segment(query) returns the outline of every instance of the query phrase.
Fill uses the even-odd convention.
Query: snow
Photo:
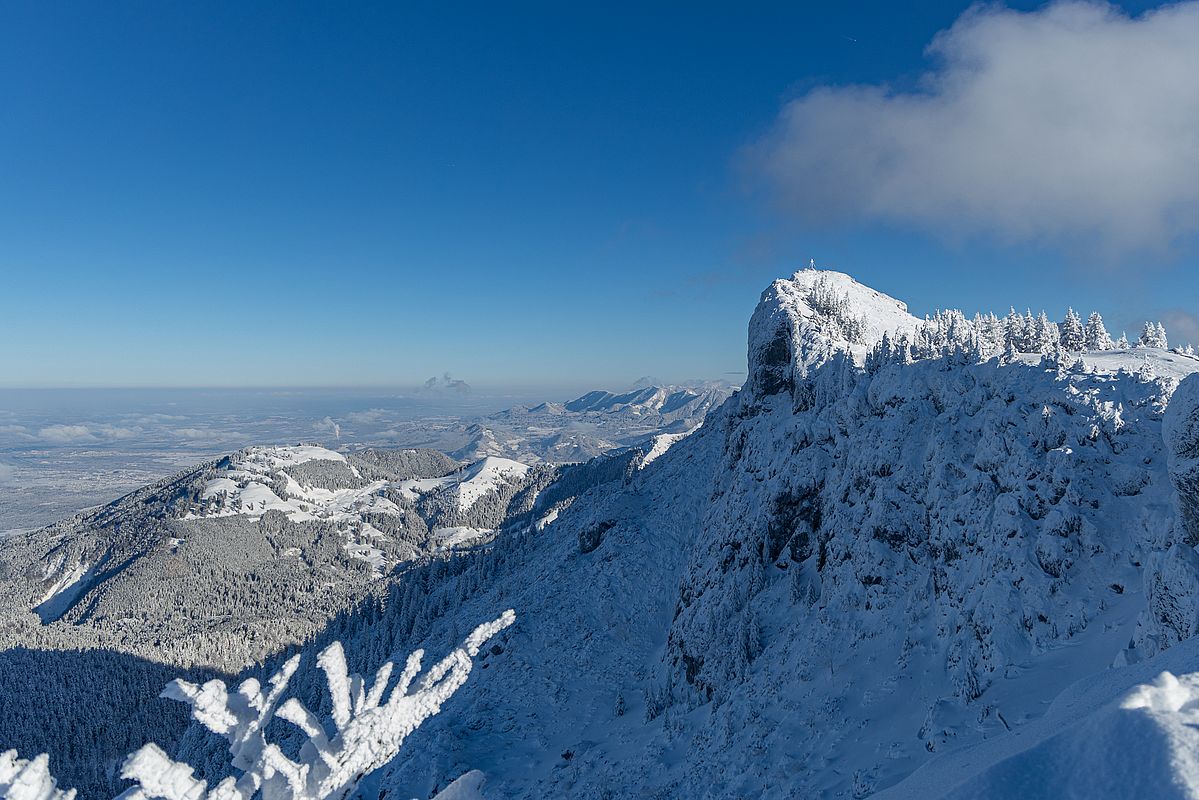
[[[267,692],[256,678],[245,679],[232,696],[221,679],[211,680],[201,686],[179,679],[168,685],[162,696],[190,704],[194,720],[228,741],[232,765],[240,774],[228,776],[208,792],[207,782],[197,779],[190,764],[174,761],[154,743],[148,743],[125,759],[121,776],[138,784],[121,796],[129,800],[203,800],[249,800],[260,792],[265,797],[298,800],[341,800],[353,794],[362,778],[393,758],[408,737],[466,683],[482,646],[516,621],[510,609],[494,620],[476,627],[464,642],[439,662],[422,672],[423,650],[413,651],[389,693],[393,662],[381,665],[369,687],[360,675],[350,674],[341,643],[335,641],[321,651],[316,660],[327,679],[333,728],[294,697],[283,700],[290,681],[300,665],[301,656],[292,656],[268,682]],[[295,761],[265,737],[273,718],[293,724],[307,737]],[[19,779],[31,770],[11,752],[0,756],[0,781]],[[49,795],[54,783],[45,770],[45,755],[31,765],[42,770],[34,787],[48,791],[45,796],[25,792],[18,800],[70,800]],[[476,795],[482,776],[467,775],[449,797],[461,800]]]
[[[437,492],[449,492],[459,510],[466,511],[472,508],[481,498],[490,493],[499,491],[504,484],[525,478],[530,470],[528,465],[512,460],[488,455],[461,471],[440,478],[404,480],[396,485],[405,501],[414,502],[424,495]]]
[[[251,448],[243,463],[249,470],[260,464],[265,471],[273,471],[287,467],[318,460],[332,461],[345,463],[346,459],[343,454],[318,446],[301,445],[261,448]]]
[[[688,436],[701,426],[697,426],[694,430],[679,433],[667,434],[660,434],[653,437],[651,446],[639,462],[638,469],[643,469],[664,454],[675,444]]]
[[[482,529],[460,526],[436,528],[431,532],[436,551],[443,551],[467,548],[492,535],[494,531],[490,529]]]
[[[485,776],[480,770],[471,770],[461,776],[436,795],[432,800],[485,800],[482,790],[486,780]]]
[[[345,464],[348,473],[361,481],[361,477],[343,455],[320,447],[300,446],[295,447],[253,447],[235,454],[217,475],[206,481],[200,493],[200,503],[185,514],[185,519],[243,516],[256,520],[271,510],[285,514],[292,522],[323,521],[335,524],[343,537],[345,551],[351,556],[370,564],[377,577],[386,573],[390,565],[378,543],[386,536],[367,520],[374,514],[399,518],[404,513],[388,494],[397,491],[402,503],[415,504],[425,495],[445,493],[453,509],[460,513],[471,510],[481,499],[527,477],[530,467],[517,461],[489,456],[450,475],[436,478],[365,482],[356,488],[331,489],[299,482],[287,469],[313,460]],[[433,531],[433,545],[442,551],[466,548],[491,535],[492,530],[463,527],[445,527]]]
[[[523,625],[485,661],[488,680],[466,683],[449,714],[427,721],[371,785],[372,797],[424,797],[456,775],[467,792],[517,798],[584,796],[721,797],[1046,798],[1199,797],[1199,562],[1196,508],[1187,504],[1199,465],[1199,360],[1155,348],[1082,353],[1080,367],[1037,355],[979,359],[950,356],[864,364],[883,334],[910,333],[919,323],[902,304],[837,273],[803,272],[769,287],[750,324],[748,384],[690,437],[653,441],[645,469],[585,488],[529,525],[497,529],[437,528],[433,535],[448,552],[415,584],[398,583],[378,625],[344,624],[356,659],[396,647],[395,631],[443,645],[498,608],[520,607]],[[344,654],[324,652],[334,724],[291,706],[279,715],[310,737],[298,756],[344,777],[352,759],[334,746],[336,736],[382,698],[346,674]],[[243,509],[240,494],[255,485],[310,515],[360,507],[261,470],[239,469],[221,476],[212,498]],[[395,485],[406,503],[441,492],[467,508],[528,468],[487,458],[451,477]],[[248,726],[237,713],[271,706],[254,683],[236,708],[224,687],[194,687],[213,730]],[[481,643],[471,636],[461,658],[477,655]],[[299,762],[278,762],[279,775],[294,774]],[[466,667],[451,657],[446,672]]]
[[[330,489],[299,484],[285,469],[314,461],[323,461],[346,464],[350,475],[360,477],[341,454],[318,446],[293,446],[289,447],[251,447],[236,454],[219,476],[208,481],[201,492],[202,500],[216,501],[209,508],[189,513],[186,518],[205,518],[240,515],[258,518],[270,510],[280,511],[296,522],[323,519],[337,522],[358,521],[366,513],[399,514],[399,508],[380,494],[388,485],[386,481],[376,481],[355,489]],[[281,482],[286,487],[282,496],[275,490]]]
[[[1189,356],[1158,348],[1133,348],[1126,350],[1085,351],[1077,355],[1089,369],[1106,374],[1117,374],[1122,371],[1132,374],[1137,374],[1147,370],[1154,376],[1179,381],[1191,374],[1199,371],[1199,358]],[[1024,363],[1032,364],[1039,363],[1042,358],[1041,354],[1022,354],[1019,359]]]
[[[44,623],[58,619],[71,607],[87,585],[92,573],[92,567],[87,562],[80,562],[62,573],[47,591],[34,610]]]
[[[503,483],[512,479],[523,478],[530,469],[527,465],[508,459],[490,456],[479,461],[467,469],[456,490],[462,509],[469,509],[483,496],[494,491]]]
[[[59,577],[42,598],[40,602],[44,604],[61,593],[68,590],[88,573],[89,565],[85,562],[80,562],[70,569],[66,571]]]
[[[361,522],[343,531],[346,538],[343,547],[350,556],[363,561],[371,565],[375,577],[381,577],[388,566],[384,553],[376,546],[379,540],[386,538],[384,534],[369,523]]]
[[[999,800],[1039,800],[1111,798],[1193,799],[1199,796],[1199,672],[1174,674],[1171,670],[1193,669],[1199,662],[1199,640],[1191,639],[1149,661],[1137,665],[1095,673],[1064,690],[1040,718],[1015,731],[936,758],[902,782],[875,796],[880,800],[964,800],[984,797]]]
[[[0,751],[0,797],[9,800],[74,800],[75,790],[61,790],[57,788],[57,782],[49,770],[49,760],[47,754],[42,754],[31,760],[20,759],[15,750]]]
[[[421,745],[453,740],[469,758],[446,754],[439,775],[482,769],[490,795],[523,798],[587,795],[686,797],[864,797],[897,786],[932,765],[1001,741],[1025,743],[1056,697],[1124,659],[1117,685],[1092,711],[1166,670],[1180,676],[1196,672],[1199,662],[1163,662],[1192,639],[1154,655],[1146,644],[1129,646],[1148,602],[1146,567],[1181,543],[1162,431],[1178,378],[1199,368],[1166,351],[1086,354],[1082,368],[1051,366],[1038,357],[980,362],[944,356],[861,369],[874,337],[919,326],[902,304],[835,275],[826,281],[847,299],[834,319],[806,300],[821,276],[801,273],[768,289],[750,324],[748,385],[690,437],[674,443],[646,469],[578,496],[541,534],[498,538],[479,554],[480,569],[431,589],[428,608],[455,609],[429,634],[438,639],[498,603],[522,608],[524,643],[486,682],[465,687],[460,717],[421,729]],[[398,797],[427,793],[427,762],[402,754],[380,786]],[[1188,608],[1187,570],[1164,568],[1161,593]],[[974,773],[951,767],[919,790],[931,798]]]
[[[768,344],[780,322],[785,324],[793,339],[792,353],[806,353],[796,364],[801,371],[828,358],[831,350],[841,350],[851,353],[857,363],[862,364],[869,346],[881,340],[885,332],[895,338],[899,334],[913,334],[921,321],[909,313],[906,304],[862,284],[842,272],[808,269],[795,273],[791,279],[776,280],[766,291],[754,315],[758,325],[751,321],[751,349]],[[844,299],[851,315],[862,323],[861,339],[857,341],[847,339],[840,325],[828,314],[812,306],[812,294],[817,288]],[[772,323],[765,342],[755,342],[755,330],[768,321]]]
[[[535,524],[535,530],[540,532],[553,523],[558,517],[562,510],[556,508],[538,519]]]
[[[397,487],[404,499],[410,502],[415,502],[420,496],[437,490],[446,486],[455,484],[458,478],[455,474],[438,478],[416,479],[409,479],[398,483]]]
[[[370,563],[379,575],[387,566],[382,552],[370,540],[382,534],[363,519],[372,514],[400,516],[399,506],[383,495],[391,484],[383,480],[374,481],[357,488],[329,489],[300,483],[287,472],[287,468],[314,461],[323,461],[346,464],[349,473],[356,478],[360,476],[341,454],[316,446],[290,447],[253,447],[236,454],[218,476],[207,481],[200,494],[202,506],[185,514],[185,519],[245,516],[257,520],[269,511],[281,512],[294,522],[320,520],[335,523],[346,538],[345,549],[352,556]]]

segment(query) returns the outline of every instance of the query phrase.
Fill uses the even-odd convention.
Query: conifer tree
[[[1080,318],[1073,309],[1069,308],[1065,318],[1060,325],[1060,338],[1063,349],[1070,352],[1079,352],[1086,348],[1086,340],[1084,327]]]
[[[1061,338],[1057,328],[1047,317],[1046,312],[1042,311],[1036,319],[1035,328],[1035,351],[1044,354],[1053,353]]]
[[[1114,343],[1104,325],[1101,315],[1097,312],[1092,312],[1088,319],[1085,330],[1085,343],[1086,349],[1094,351],[1110,350],[1114,348]]]

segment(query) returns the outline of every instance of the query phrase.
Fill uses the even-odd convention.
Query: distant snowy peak
[[[605,413],[652,414],[665,417],[686,416],[701,416],[728,397],[732,389],[725,386],[684,387],[664,386],[648,386],[617,394],[602,390],[592,391],[565,404],[565,410],[574,413]]]
[[[906,304],[862,284],[846,274],[827,270],[808,269],[795,273],[792,278],[775,280],[763,294],[750,322],[747,384],[756,398],[772,395],[791,385],[796,378],[802,379],[813,368],[828,361],[838,353],[849,354],[857,364],[863,363],[867,352],[887,334],[894,338],[901,334],[913,335],[922,322],[909,313]]]
[[[469,440],[449,453],[456,459],[472,462],[487,456],[498,456],[532,464],[540,463],[561,464],[583,462],[621,448],[638,446],[655,435],[685,433],[696,428],[708,414],[723,404],[737,388],[726,381],[695,381],[682,385],[659,384],[635,387],[623,392],[595,390],[564,403],[547,402],[532,406],[516,406],[496,413],[465,428]]]
[[[517,461],[496,457],[486,457],[467,468],[463,474],[462,479],[458,486],[458,495],[462,506],[469,509],[480,497],[489,492],[494,491],[503,483],[515,479],[522,479],[528,474],[530,467]]]
[[[445,495],[459,512],[468,512],[483,497],[493,493],[498,495],[506,485],[519,485],[527,476],[531,468],[523,463],[499,457],[487,456],[463,470],[440,478],[407,480],[397,485],[404,498],[414,502],[420,497],[434,493]]]

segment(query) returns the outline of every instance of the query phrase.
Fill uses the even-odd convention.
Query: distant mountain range
[[[648,386],[620,393],[597,390],[565,403],[544,403],[532,406],[517,406],[469,424],[462,431],[469,441],[449,450],[455,458],[473,460],[487,456],[498,456],[530,463],[567,463],[584,461],[619,448],[638,445],[661,433],[686,433],[698,427],[709,412],[722,404],[736,390],[733,385],[722,382],[707,382],[692,386]]]

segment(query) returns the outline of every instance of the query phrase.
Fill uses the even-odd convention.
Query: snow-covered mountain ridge
[[[421,796],[469,768],[482,769],[494,797],[865,797],[968,745],[1003,737],[1032,723],[1066,686],[1120,663],[1142,673],[1197,630],[1192,538],[1178,518],[1162,418],[1186,412],[1170,402],[1180,375],[1199,370],[1199,361],[1149,347],[1128,355],[1127,368],[1097,370],[1087,355],[982,357],[950,342],[936,358],[878,358],[882,338],[919,338],[921,325],[899,304],[841,277],[804,273],[767,289],[750,325],[748,383],[699,429],[637,472],[578,497],[548,525],[502,536],[489,549],[450,561],[409,590],[397,585],[381,623],[357,635],[359,652],[393,652],[427,639],[439,646],[488,609],[513,606],[522,617],[487,677],[470,686],[379,779],[375,791]],[[814,287],[836,281],[831,301],[809,303]],[[350,629],[334,625],[323,636],[347,638]]]
[[[710,381],[688,386],[639,386],[626,392],[592,391],[565,403],[544,403],[529,407],[517,406],[472,423],[464,432],[469,441],[451,451],[460,460],[475,460],[489,456],[503,457],[531,464],[545,462],[558,464],[580,462],[627,447],[639,447],[652,437],[661,434],[685,434],[699,426],[709,412],[721,405],[732,393],[733,387],[727,383]]]
[[[461,546],[487,536],[556,475],[555,471],[492,458],[466,466],[432,450],[369,450],[345,454],[318,446],[250,447],[43,530],[6,541],[2,553],[8,578],[0,583],[0,594],[8,601],[2,615],[5,643],[57,642],[59,646],[96,645],[134,651],[167,663],[237,669],[317,630],[329,615],[369,594],[371,584],[399,567],[447,546]],[[257,584],[272,588],[256,600]]]
[[[913,335],[921,321],[908,313],[906,304],[860,284],[844,273],[810,269],[796,273],[791,279],[776,279],[765,292],[750,321],[749,340],[749,374],[747,385],[759,393],[769,393],[777,386],[806,376],[809,369],[828,360],[834,352],[847,352],[860,364],[864,362],[866,353],[887,334],[894,338],[904,334]]]
[[[1189,731],[1199,626],[1199,515],[1199,391],[1199,361],[1158,347],[1080,352],[1051,346],[1033,355],[995,337],[995,325],[951,314],[918,321],[898,302],[838,274],[806,271],[768,287],[750,323],[747,384],[691,434],[650,449],[570,468],[539,491],[525,514],[508,514],[487,546],[418,558],[376,597],[334,618],[303,647],[310,657],[335,639],[343,642],[353,670],[365,672],[421,645],[440,652],[498,609],[515,608],[518,618],[501,647],[480,653],[480,672],[361,789],[365,797],[427,797],[470,769],[483,772],[483,797],[682,798],[865,797],[888,789],[891,797],[1025,796],[1005,776],[1059,761],[1089,741],[1120,742],[1150,713],[1162,737],[1143,736],[1142,771],[1105,795],[1116,798],[1169,780],[1199,790],[1167,757]],[[175,755],[219,778],[222,764],[205,738],[189,730]],[[1112,711],[1111,704],[1165,668],[1184,677],[1141,693],[1146,703]],[[318,715],[331,713],[319,680],[297,674],[293,688]],[[282,653],[247,674],[266,677],[278,666]],[[1078,712],[1047,714],[1056,697]]]

